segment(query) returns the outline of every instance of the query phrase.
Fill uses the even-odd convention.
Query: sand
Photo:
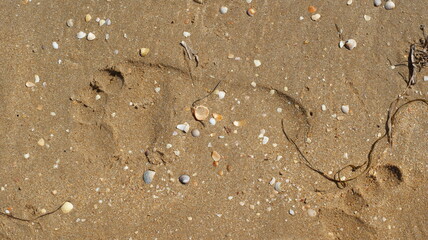
[[[427,83],[422,80],[428,72],[425,68],[417,75],[417,83],[407,89],[407,66],[391,68],[391,64],[406,63],[410,45],[418,42],[423,35],[419,25],[428,23],[426,1],[396,1],[396,9],[388,11],[372,5],[372,1],[354,1],[349,7],[345,1],[260,1],[227,1],[207,0],[200,4],[190,0],[182,1],[51,1],[1,1],[0,120],[1,141],[0,198],[0,239],[428,239],[427,159],[428,129]],[[215,92],[197,103],[222,116],[215,125],[194,120],[191,110],[194,101],[207,95],[219,83],[217,90],[226,92],[223,100]],[[341,174],[346,186],[330,181],[309,167],[296,148],[283,134],[281,121],[287,134],[296,144],[313,167],[331,178],[344,166],[370,163],[353,172],[347,168]],[[335,24],[342,30],[344,40],[351,38],[357,40],[357,47],[352,50],[337,47],[340,41]],[[176,126],[185,122],[201,131],[199,138],[178,130]],[[390,142],[385,135],[389,111],[394,114]],[[149,169],[157,172],[151,184],[145,184],[142,178],[144,172]],[[73,210],[66,214],[57,210],[66,200],[74,205]],[[95,34],[95,40],[77,39],[76,34],[81,31]],[[316,22],[311,20],[310,5],[314,5],[321,16]],[[184,186],[177,180],[182,173],[190,176],[190,182]],[[188,57],[180,41],[185,41],[194,51]],[[100,26],[95,19],[111,19],[112,24]],[[217,151],[222,159],[213,165],[212,151]],[[252,18],[245,13],[250,6],[257,10]],[[151,51],[143,58],[139,53],[142,47]],[[219,14],[220,6],[228,6],[227,14]],[[341,111],[342,105],[349,105],[349,114]],[[65,25],[68,19],[75,20],[72,28]],[[394,109],[389,106],[401,95]],[[85,22],[86,13],[92,16],[91,21]],[[34,83],[35,75],[40,76],[40,82]],[[27,82],[33,82],[35,87],[26,87]],[[253,60],[259,60],[261,65],[256,67]],[[53,42],[58,43],[58,50],[52,47]],[[414,98],[419,100],[403,105]],[[187,39],[182,32],[191,34]]]

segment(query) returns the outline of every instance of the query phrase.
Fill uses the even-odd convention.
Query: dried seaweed
[[[26,222],[32,222],[38,219],[52,214],[60,210],[64,203],[62,204],[54,210],[38,216],[34,218],[30,219],[27,219],[14,216],[12,214],[8,214],[1,212],[0,211],[0,215],[13,219]]]

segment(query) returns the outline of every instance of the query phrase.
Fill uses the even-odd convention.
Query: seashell
[[[344,46],[349,50],[351,50],[357,46],[357,42],[353,39],[349,39],[345,42]]]
[[[71,212],[74,207],[72,203],[68,202],[65,202],[61,207],[61,211],[66,214],[70,212]]]
[[[26,87],[30,88],[35,87],[35,84],[31,82],[26,82],[25,86],[26,84]]]
[[[178,129],[186,133],[189,131],[190,127],[190,125],[186,122],[182,124],[178,124],[177,126],[177,130]]]
[[[395,8],[395,3],[393,1],[389,0],[385,3],[384,8],[387,10],[391,10]]]
[[[181,175],[179,178],[180,183],[184,184],[188,184],[190,181],[190,176],[186,175]]]
[[[221,159],[221,155],[216,151],[213,151],[211,155],[212,159],[215,161],[219,161]]]
[[[143,179],[146,184],[150,184],[152,182],[155,175],[156,174],[155,171],[150,170],[146,170],[148,171],[145,171],[143,175]]]
[[[252,17],[255,15],[256,11],[254,8],[250,8],[247,10],[247,14]]]
[[[99,22],[99,26],[103,26],[106,22],[105,20],[101,19]]]
[[[87,36],[87,40],[91,41],[95,39],[97,37],[91,32],[89,32]]]
[[[220,13],[222,14],[226,14],[228,12],[228,8],[224,6],[223,5],[220,9]]]
[[[233,125],[237,127],[242,126],[244,125],[244,121],[233,121]]]
[[[316,21],[320,19],[321,17],[321,15],[319,14],[315,14],[311,16],[311,19],[314,21]]]
[[[308,12],[311,13],[315,13],[317,10],[318,9],[314,6],[309,6],[308,8]]]
[[[77,33],[76,37],[79,39],[80,39],[84,38],[88,35],[84,32],[81,31]]]
[[[88,22],[92,19],[91,15],[90,14],[86,14],[88,15],[85,15],[85,21]]]
[[[208,118],[209,114],[209,109],[207,107],[200,105],[193,108],[192,109],[193,114],[195,118],[196,119],[200,121],[206,120]]]
[[[69,19],[66,21],[66,25],[69,27],[73,27],[74,23],[74,20],[73,19]]]
[[[210,118],[209,122],[210,122],[211,125],[216,125],[216,119],[214,118]]]
[[[215,119],[217,120],[215,121],[221,121],[223,118],[224,117],[220,114],[214,113],[212,114],[214,118]]]
[[[223,99],[225,97],[226,93],[223,91],[219,91],[218,93],[219,99]]]
[[[382,4],[382,0],[374,0],[374,6],[378,7],[379,6]]]
[[[139,51],[140,56],[145,57],[143,56],[147,56],[150,51],[150,49],[148,48],[141,48]]]
[[[58,43],[56,42],[52,42],[52,45],[54,49],[58,49],[59,47]]]
[[[341,111],[346,114],[348,114],[350,109],[349,110],[349,105],[345,105],[341,106]]]
[[[281,192],[281,182],[276,182],[274,186],[274,188],[277,192]]]

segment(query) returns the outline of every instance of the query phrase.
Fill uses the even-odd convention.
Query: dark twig
[[[59,207],[52,211],[38,216],[32,219],[26,219],[14,216],[10,214],[6,214],[2,212],[0,212],[0,215],[5,216],[9,218],[21,221],[28,222],[32,222],[38,219],[54,213],[61,209],[61,208],[64,203],[59,206]]]

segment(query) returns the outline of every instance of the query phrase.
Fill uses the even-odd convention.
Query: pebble
[[[322,111],[326,111],[327,109],[326,105],[323,104],[321,107]]]
[[[190,180],[190,176],[186,175],[181,175],[179,178],[180,183],[184,184],[188,184]]]
[[[294,210],[292,209],[290,209],[289,212],[290,215],[294,216],[295,214]]]
[[[44,146],[45,145],[45,141],[42,137],[41,139],[39,139],[37,143],[38,143],[39,146]]]
[[[178,129],[186,133],[189,131],[190,127],[190,125],[186,122],[182,124],[178,124],[177,126],[177,130]]]
[[[371,16],[365,15],[364,14],[364,18],[366,21],[370,21],[371,20]]]
[[[308,211],[307,212],[310,217],[314,217],[318,214],[317,213],[316,211],[312,209],[308,209]]]
[[[228,8],[224,6],[220,7],[220,13],[222,14],[226,14],[228,12]]]
[[[349,112],[349,105],[344,105],[342,106],[341,107],[341,111],[346,114],[350,113]]]
[[[374,6],[378,7],[379,6],[382,4],[382,0],[374,0]]]
[[[40,77],[37,75],[34,76],[35,80],[35,84],[36,83],[40,82]]]
[[[257,67],[261,66],[261,61],[259,60],[254,60],[254,64],[256,68]]]
[[[385,3],[384,8],[387,10],[391,10],[395,8],[395,3],[393,1],[389,0]]]
[[[97,37],[91,32],[89,32],[87,36],[87,40],[91,41],[95,39]]]
[[[32,82],[28,82],[30,81],[26,82],[25,86],[26,84],[26,87],[30,88],[35,87],[35,84]]]
[[[58,49],[59,47],[58,43],[57,42],[53,42],[52,45],[54,49]]]
[[[150,184],[152,182],[155,175],[156,174],[155,171],[151,170],[146,170],[148,171],[145,171],[143,175],[143,179],[146,184]]]
[[[185,31],[184,33],[183,31],[183,36],[186,37],[186,38],[191,36],[191,34],[190,33]]]
[[[140,56],[144,57],[148,55],[150,51],[150,49],[148,48],[141,48],[139,51]]]
[[[209,122],[210,122],[211,125],[216,125],[216,119],[214,118],[210,118]]]
[[[85,15],[85,21],[88,22],[92,19],[91,15],[90,14],[86,14],[88,15]]]
[[[69,19],[66,21],[66,25],[69,27],[73,27],[74,25],[74,20],[73,19]]]
[[[191,132],[192,136],[195,137],[199,137],[200,135],[200,131],[197,129],[193,129]]]
[[[351,50],[357,46],[357,42],[353,39],[349,39],[345,42],[344,46],[349,50]]]
[[[24,153],[24,158],[27,159],[31,156],[29,155],[31,154],[27,153],[25,155]]]
[[[77,33],[76,37],[79,39],[80,39],[84,38],[88,35],[84,32],[81,31]]]
[[[311,16],[311,20],[316,21],[318,21],[321,17],[321,15],[319,14],[315,14]]]
[[[74,207],[72,203],[68,202],[65,202],[61,207],[61,211],[66,214],[72,211]]]

